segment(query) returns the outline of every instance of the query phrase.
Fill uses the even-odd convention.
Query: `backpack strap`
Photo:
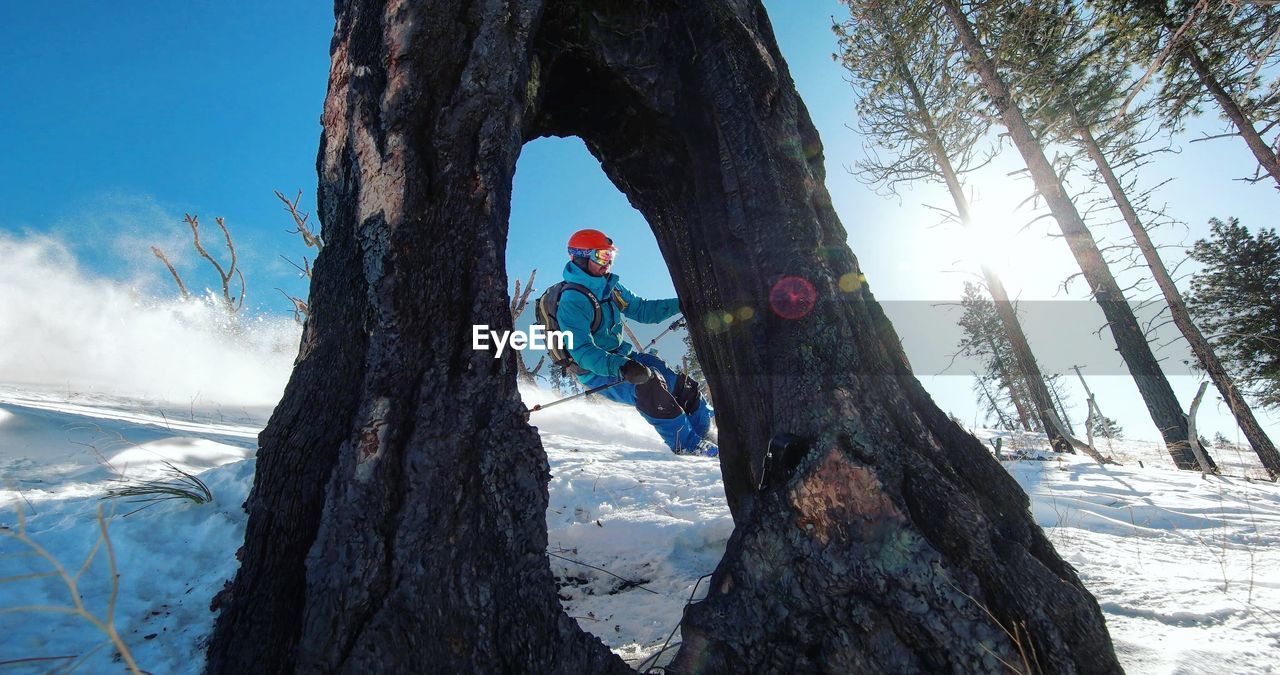
[[[550,330],[561,330],[556,317],[561,296],[565,290],[574,290],[586,296],[592,305],[594,313],[590,331],[594,334],[602,322],[602,312],[600,302],[589,289],[579,283],[561,281],[548,287],[538,299],[536,303],[537,318]],[[568,353],[556,347],[549,340],[548,349],[553,364],[564,368],[567,373],[574,375],[586,374],[590,372],[578,365]]]
[[[579,283],[565,281],[567,282],[560,282],[560,288],[556,295],[556,306],[558,309],[559,299],[565,290],[573,290],[585,295],[592,305],[594,314],[590,329],[591,333],[595,333],[602,322],[602,310],[600,302],[591,291],[590,289]]]

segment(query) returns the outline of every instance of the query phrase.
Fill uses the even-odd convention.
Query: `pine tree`
[[[1123,439],[1123,428],[1115,419],[1105,416],[1094,417],[1092,423],[1092,431],[1095,436],[1103,436],[1110,439]]]
[[[701,393],[708,404],[714,406],[711,396],[710,388],[706,384],[705,375],[693,345],[691,332],[686,331],[681,338],[684,345],[685,351],[681,358],[681,364],[680,371],[699,383]]]
[[[994,418],[1012,431],[1012,426],[1006,421],[1015,418],[1024,431],[1039,431],[1043,429],[1030,411],[1034,410],[1026,395],[1026,385],[1021,372],[1011,365],[1015,362],[1013,346],[1005,333],[994,304],[978,284],[966,281],[961,304],[964,312],[958,322],[964,335],[958,346],[961,354],[978,359],[983,366],[982,372],[976,374],[977,380],[973,385],[980,409],[988,419]]]
[[[954,219],[967,228],[972,228],[971,208],[963,185],[964,175],[988,163],[992,154],[981,149],[980,141],[990,132],[992,117],[972,114],[983,88],[959,66],[963,54],[954,47],[955,34],[928,4],[858,0],[845,0],[850,9],[850,20],[832,27],[838,36],[840,53],[835,56],[846,67],[859,94],[859,128],[866,138],[885,151],[883,158],[873,148],[858,165],[862,179],[892,193],[899,185],[927,179],[944,183],[955,205]],[[979,264],[982,277],[994,301],[994,313],[1010,346],[999,361],[1009,393],[1023,427],[1048,429],[1051,445],[1058,451],[1070,451],[1070,445],[1046,413],[1052,405],[1038,365],[1001,279],[989,265]],[[996,397],[984,396],[996,407]]]
[[[1280,409],[1280,240],[1275,229],[1260,229],[1254,236],[1233,217],[1225,222],[1215,218],[1210,221],[1212,232],[1210,238],[1197,241],[1188,254],[1205,268],[1193,276],[1187,302],[1191,311],[1204,326],[1216,350],[1243,390],[1257,405],[1271,409]]]
[[[576,378],[568,374],[564,368],[555,364],[551,364],[548,375],[550,384],[555,391],[563,395],[568,395],[580,392],[582,390],[580,384]]]
[[[1040,195],[1045,201],[1089,285],[1094,299],[1101,307],[1113,336],[1154,422],[1161,433],[1171,458],[1180,469],[1193,470],[1199,465],[1188,441],[1188,420],[1151,349],[1123,292],[1107,265],[1095,240],[1065,188],[1062,180],[1046,157],[1044,146],[1025,116],[1018,99],[978,36],[968,13],[960,0],[941,0],[940,5],[968,56],[970,67],[979,75],[994,111],[1001,119],[1024,161]]]
[[[1070,392],[1061,373],[1052,373],[1046,377],[1046,383],[1054,402],[1056,411],[1067,427],[1069,432],[1074,434],[1075,430],[1071,420],[1071,413],[1075,408],[1070,399]]]
[[[1117,171],[1116,162],[1133,163],[1139,156],[1135,127],[1145,115],[1124,114],[1123,92],[1128,71],[1125,62],[1108,58],[1105,50],[1087,38],[1097,30],[1097,16],[1085,14],[1077,3],[1058,0],[1035,0],[1013,4],[1016,10],[983,14],[1005,18],[992,38],[997,41],[1002,64],[1012,73],[1020,99],[1026,101],[1043,129],[1082,152],[1093,167],[1092,178],[1104,186],[1125,222],[1170,311],[1171,319],[1195,354],[1199,366],[1208,373],[1266,468],[1280,473],[1280,454],[1242,397],[1212,347],[1190,315],[1183,298],[1138,213],[1140,207],[1130,196],[1132,184]]]
[[[1280,78],[1274,77],[1274,66],[1280,59],[1276,36],[1280,34],[1280,9],[1271,2],[1228,2],[1201,0],[1096,0],[1093,4],[1106,15],[1108,40],[1123,48],[1119,59],[1149,65],[1162,74],[1154,98],[1160,109],[1166,127],[1175,132],[1182,131],[1188,118],[1201,114],[1206,104],[1215,105],[1235,131],[1222,136],[1241,136],[1259,165],[1252,180],[1273,179],[1280,186],[1280,166],[1273,144],[1265,137],[1280,121]]]

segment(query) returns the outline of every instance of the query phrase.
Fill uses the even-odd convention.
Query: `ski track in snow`
[[[235,573],[246,517],[240,507],[252,483],[257,436],[271,411],[265,407],[225,409],[0,385],[0,523],[14,529],[21,510],[29,535],[74,575],[96,542],[98,507],[111,511],[113,502],[100,499],[119,473],[135,478],[160,475],[166,461],[200,475],[216,496],[211,505],[163,502],[125,516],[139,506],[116,502],[108,527],[121,578],[115,623],[142,669],[160,673],[198,673],[214,618],[209,601]],[[1258,468],[1248,457],[1217,457],[1234,477],[1208,477],[1176,471],[1153,443],[1116,441],[1111,451],[1125,466],[1099,467],[1078,457],[1003,462],[1029,495],[1034,517],[1099,601],[1123,664],[1129,673],[1270,673],[1280,638],[1280,490],[1273,484],[1244,480]],[[549,561],[567,612],[634,666],[657,651],[674,628],[699,578],[715,569],[732,529],[715,459],[673,456],[635,411],[615,404],[577,401],[533,414],[551,465],[548,529]],[[78,617],[47,613],[0,614],[0,660],[91,654],[80,667],[85,672],[118,671],[104,636]],[[0,607],[69,604],[68,590],[52,578],[0,583]],[[102,616],[111,590],[105,558],[100,552],[79,580],[88,610]],[[48,571],[51,566],[11,539],[0,539],[0,578]],[[1006,450],[1043,448],[1042,437],[976,429],[985,442],[1002,435]],[[44,672],[66,660],[30,662],[13,672]],[[524,390],[528,404],[554,399],[550,391]]]

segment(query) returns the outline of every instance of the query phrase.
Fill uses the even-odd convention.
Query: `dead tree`
[[[1200,464],[1202,475],[1219,472],[1216,465],[1211,465],[1206,458],[1207,452],[1199,437],[1196,426],[1196,418],[1198,410],[1209,382],[1201,382],[1190,406],[1188,415],[1189,423],[1188,441]]]
[[[510,309],[513,326],[524,311],[533,289],[533,283],[536,276],[536,268],[531,273],[522,292],[520,280],[516,279],[514,290],[510,303]],[[530,384],[535,383],[539,372],[545,361],[546,355],[541,356],[535,366],[531,369],[525,364],[521,350],[510,350],[517,364],[517,375],[520,380]]]
[[[1093,446],[1093,435],[1095,428],[1099,429],[1107,440],[1108,449],[1112,451],[1113,431],[1113,423],[1102,412],[1094,394],[1082,374],[1080,366],[1076,365],[1071,367],[1076,373],[1086,394],[1089,413],[1086,422],[1086,428],[1089,444]]]
[[[303,212],[298,208],[303,192],[300,190],[292,201],[279,191],[275,191],[275,195],[282,203],[294,222],[294,229],[288,232],[298,234],[306,247],[316,249],[317,256],[323,249],[324,243],[322,237],[314,231],[309,223],[310,213]],[[297,323],[302,324],[310,317],[309,303],[305,300],[289,294],[279,287],[277,290],[291,302],[291,311]],[[312,276],[312,265],[307,256],[303,256],[301,265],[282,255],[281,257],[299,270],[300,274],[308,279],[308,284]]]
[[[1104,457],[1096,448],[1093,438],[1093,433],[1091,424],[1094,411],[1093,399],[1089,398],[1090,408],[1089,417],[1086,423],[1086,433],[1087,441],[1082,441],[1076,438],[1071,434],[1067,434],[1065,438],[1073,448],[1087,455],[1101,465],[1112,464],[1117,464],[1111,457]],[[1063,426],[1062,420],[1055,411],[1050,410],[1050,414],[1059,426]]]
[[[226,268],[205,249],[200,239],[200,226],[197,216],[186,213],[184,220],[192,230],[193,244],[198,254],[208,262],[217,272],[221,286],[221,300],[228,314],[234,314],[242,308],[245,297],[246,287],[243,275],[238,266],[238,257],[235,245],[223,218],[217,216],[214,221],[222,232],[229,255],[229,260]],[[240,287],[238,296],[231,294],[232,282],[238,278]]]
[[[235,316],[243,306],[246,290],[244,277],[238,266],[238,256],[235,245],[223,218],[218,216],[214,221],[222,232],[229,255],[229,261],[225,267],[206,250],[200,238],[200,224],[197,215],[184,214],[184,221],[192,231],[193,245],[198,254],[214,268],[219,277],[221,288],[219,301],[229,316]],[[175,269],[161,249],[152,245],[152,253],[166,266],[179,288],[181,296],[185,299],[190,295],[185,285]],[[232,294],[233,282],[239,280],[239,291],[237,295]]]
[[[309,225],[310,213],[303,212],[298,208],[303,192],[300,190],[292,201],[279,191],[274,192],[275,196],[281,201],[294,222],[294,229],[289,233],[297,233],[303,241],[306,248],[315,248],[317,254],[323,250],[324,244],[323,238]]]
[[[548,464],[536,430],[526,424],[513,362],[469,349],[473,324],[512,329],[504,263],[513,173],[522,144],[540,136],[578,135],[649,223],[666,260],[718,408],[723,479],[736,527],[704,601],[689,607],[682,622],[683,645],[670,670],[678,672],[885,671],[1003,672],[1027,653],[1046,672],[1120,673],[1100,608],[1031,518],[1027,496],[980,443],[949,420],[910,372],[893,328],[865,284],[840,284],[861,274],[826,190],[823,151],[758,0],[670,3],[442,0],[411,3],[339,2],[318,169],[326,248],[316,262],[309,320],[294,375],[262,436],[241,565],[209,644],[209,672],[630,672],[627,666],[562,611],[545,553]],[[710,329],[727,308],[753,308],[752,318]]]

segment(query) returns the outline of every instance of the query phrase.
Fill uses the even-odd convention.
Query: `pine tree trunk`
[[[992,296],[1003,330],[1013,347],[1017,366],[1030,392],[1031,399],[1052,447],[1056,452],[1072,452],[1070,444],[1048,415],[1052,405],[1040,369],[1023,331],[1015,309],[999,275],[984,262],[980,267],[988,291]],[[899,74],[911,95],[917,114],[922,121],[932,155],[940,170],[957,211],[958,218],[964,227],[972,226],[971,210],[958,176],[945,149],[931,111],[903,57],[895,52]],[[1010,390],[1024,428],[1028,427],[1026,413],[1010,381]]]
[[[1028,415],[1013,375],[1006,366],[1000,357],[995,341],[991,340],[991,347],[995,356],[997,368],[999,372],[1002,384],[1009,392],[1011,402],[1014,407],[1018,417],[1019,423],[1025,431],[1031,431]]]
[[[578,135],[652,227],[671,273],[717,403],[725,487],[737,527],[705,601],[688,609],[674,672],[847,670],[1001,672],[1025,650],[1048,672],[1120,672],[1100,609],[1030,517],[1027,497],[980,443],[948,419],[910,373],[894,330],[864,284],[826,190],[821,144],[788,74],[759,1],[727,0],[674,4],[456,0],[394,5],[356,0],[339,4],[319,170],[326,246],[315,267],[314,310],[298,368],[263,438],[242,565],[210,645],[209,672],[623,672],[626,665],[570,620],[560,607],[545,555],[548,464],[536,431],[524,421],[512,361],[470,349],[471,324],[510,329],[504,262],[512,174],[523,142],[542,135]],[[758,492],[768,442],[784,433],[799,440],[769,465],[768,487]]]
[[[957,0],[942,0],[943,7],[955,28],[962,44],[978,73],[995,109],[1002,119],[1031,174],[1038,192],[1045,200],[1078,263],[1095,299],[1102,309],[1120,352],[1159,431],[1176,466],[1181,469],[1194,470],[1198,465],[1187,441],[1187,420],[1133,313],[1088,229],[1071,201],[1007,87],[986,54]]]
[[[973,374],[978,385],[992,410],[996,415],[998,421],[1002,428],[1009,431],[1013,431],[1014,427],[995,398],[987,387],[983,378],[975,372]]]
[[[1096,166],[1127,225],[1169,307],[1173,321],[1189,344],[1197,358],[1227,403],[1240,427],[1264,466],[1272,476],[1280,476],[1280,453],[1255,418],[1251,409],[1240,394],[1234,382],[1217,357],[1208,341],[1192,320],[1181,295],[1132,205],[1105,155],[1095,139],[1089,126],[1082,121],[1074,104],[1067,102],[1077,137]]]
[[[1027,410],[1037,410],[1037,417],[1028,417],[1029,431],[1036,432],[1046,432],[1042,424],[1042,420],[1038,419],[1038,410],[1029,395],[1025,377],[1016,377],[1013,383],[1016,389],[1017,396]]]
[[[1203,86],[1208,90],[1220,107],[1224,114],[1233,124],[1262,168],[1273,178],[1280,188],[1280,163],[1275,152],[1259,134],[1253,124],[1213,74],[1200,55],[1193,43],[1189,42],[1181,49]]]

